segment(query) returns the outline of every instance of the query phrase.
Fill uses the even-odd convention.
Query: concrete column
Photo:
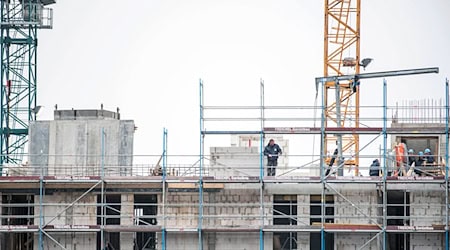
[[[305,226],[310,224],[310,195],[308,194],[304,194],[300,195],[297,195],[297,225],[301,226]],[[310,247],[310,238],[309,233],[300,232],[298,233],[297,234],[297,249],[309,249]]]
[[[130,226],[134,224],[133,215],[134,217],[134,195],[132,194],[122,194],[121,197],[121,215],[120,224],[123,226]],[[132,232],[121,232],[120,235],[120,248],[123,250],[133,250],[133,244],[134,238],[133,240],[134,233]]]

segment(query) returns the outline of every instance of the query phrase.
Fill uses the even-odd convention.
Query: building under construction
[[[360,1],[325,1],[325,76],[316,78],[317,99],[320,106],[270,106],[265,104],[264,81],[260,82],[260,104],[240,107],[237,100],[228,106],[217,106],[213,103],[204,104],[203,80],[199,84],[199,132],[199,148],[197,156],[168,155],[168,131],[163,130],[162,151],[152,156],[133,156],[134,121],[120,119],[120,113],[106,110],[60,110],[55,107],[54,119],[49,121],[35,121],[39,108],[36,104],[36,29],[52,27],[52,11],[44,7],[55,1],[29,0],[1,1],[2,33],[1,109],[0,250],[63,249],[121,249],[125,250],[164,249],[246,250],[341,249],[449,249],[449,82],[435,83],[443,95],[437,100],[391,100],[388,94],[389,86],[386,77],[395,82],[395,77],[439,72],[437,68],[360,73],[359,66],[366,67],[369,60],[359,60],[359,21]],[[360,105],[359,88],[367,78],[379,78],[382,96],[369,106]],[[274,176],[268,176],[264,151],[269,139],[274,139],[282,150]],[[216,146],[214,136],[230,138],[230,146]],[[420,161],[420,151],[427,152],[429,161]],[[354,14],[355,29],[346,21]],[[341,67],[350,67],[352,72],[344,75]],[[345,52],[355,58],[341,58]],[[26,144],[28,154],[20,154]],[[375,159],[380,163],[370,166]]]
[[[1,199],[1,249],[272,249],[444,249],[448,247],[448,141],[448,91],[443,102],[427,101],[408,102],[401,105],[382,105],[378,107],[391,115],[376,118],[373,127],[356,128],[290,127],[271,127],[269,122],[287,120],[292,124],[309,123],[324,117],[308,118],[306,107],[268,106],[209,106],[201,103],[200,118],[202,129],[200,133],[201,148],[196,160],[189,164],[175,164],[176,156],[167,155],[167,130],[162,141],[163,154],[159,157],[148,158],[146,163],[133,157],[134,121],[120,119],[120,113],[103,110],[55,110],[53,121],[35,121],[30,124],[29,157],[26,165],[4,164],[0,181]],[[315,155],[293,153],[292,142],[299,139],[303,141],[315,136],[323,143],[325,135],[356,133],[367,138],[368,144],[379,142],[380,150],[371,154],[359,154],[360,161],[377,159],[381,162],[377,176],[369,176],[369,164],[354,166],[344,163],[356,156],[343,154],[331,164],[332,152],[319,152]],[[435,162],[414,168],[406,163],[400,165],[394,150],[400,142],[416,149],[429,148],[433,153]],[[275,176],[267,176],[263,149],[269,138],[274,138],[283,150]],[[205,148],[205,139],[231,134],[231,146]],[[221,130],[232,126],[227,122],[260,126],[260,130]],[[297,110],[298,116],[281,117],[279,110]],[[240,109],[256,111],[253,116],[239,117]],[[203,130],[204,124],[217,123],[218,130]],[[238,116],[224,116],[224,110],[234,110]]]

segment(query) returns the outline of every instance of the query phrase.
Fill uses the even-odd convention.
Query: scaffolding
[[[191,249],[212,249],[216,246],[246,244],[253,249],[296,249],[313,248],[328,249],[350,247],[361,249],[387,249],[428,244],[425,238],[432,236],[437,247],[448,249],[448,215],[449,87],[445,82],[445,105],[432,105],[436,116],[427,118],[423,127],[418,117],[408,126],[388,126],[389,122],[400,124],[408,123],[410,117],[403,117],[399,111],[410,106],[389,105],[387,80],[383,80],[383,102],[381,106],[361,107],[360,122],[371,123],[370,127],[348,128],[327,128],[323,126],[325,106],[265,106],[264,81],[260,81],[260,101],[259,105],[231,106],[209,106],[204,103],[204,83],[200,79],[199,88],[199,154],[195,156],[168,155],[168,131],[163,129],[162,154],[150,156],[134,156],[132,166],[114,165],[110,157],[129,157],[107,153],[107,134],[103,128],[100,133],[100,155],[82,156],[96,159],[97,164],[86,166],[62,164],[79,155],[49,155],[67,160],[54,161],[56,165],[4,165],[5,174],[0,177],[1,207],[1,220],[0,231],[2,248],[19,249],[70,249],[74,248],[105,249],[109,247],[124,249],[175,249],[178,243]],[[439,141],[435,155],[437,162],[421,173],[403,176],[387,175],[392,162],[388,138],[412,136],[436,137]],[[333,156],[323,150],[325,134],[349,134],[358,133],[368,143],[360,148],[361,163],[379,157],[382,175],[370,176],[339,175],[339,165],[327,166],[325,158]],[[263,152],[266,139],[277,136],[314,140],[320,136],[320,152],[311,154],[285,153],[290,162],[278,167],[276,176],[267,176]],[[224,147],[222,151],[208,149],[207,136],[246,136],[250,140],[245,147]],[[382,143],[378,153],[362,153],[364,149],[376,142]],[[190,164],[168,164],[179,159],[189,157]],[[361,173],[368,173],[369,165],[358,166]],[[381,109],[378,117],[371,109]],[[343,155],[347,160],[355,156]],[[319,126],[313,126],[318,121],[323,123]],[[51,167],[58,170],[51,173]]]

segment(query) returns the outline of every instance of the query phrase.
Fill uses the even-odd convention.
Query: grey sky
[[[54,29],[41,31],[39,35],[38,60],[38,104],[45,106],[38,119],[52,119],[53,106],[57,104],[60,109],[99,108],[101,103],[110,110],[120,107],[122,118],[135,120],[138,129],[135,135],[135,154],[160,154],[162,146],[162,130],[165,126],[169,131],[169,149],[171,153],[198,154],[199,114],[198,78],[205,79],[205,103],[226,105],[259,104],[259,79],[264,78],[266,86],[266,103],[272,105],[314,105],[314,78],[323,74],[323,0],[194,0],[86,1],[61,1],[54,5]],[[448,29],[450,22],[450,2],[446,0],[389,0],[367,1],[362,0],[361,55],[375,59],[366,72],[436,66],[440,67],[440,75],[389,79],[391,99],[443,98],[445,76],[450,76],[450,33]],[[381,104],[381,79],[361,83],[361,104]]]

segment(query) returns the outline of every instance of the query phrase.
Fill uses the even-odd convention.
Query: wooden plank
[[[168,183],[168,188],[171,189],[196,189],[197,187],[196,183],[182,182],[184,183]]]
[[[225,187],[224,183],[203,183],[203,188],[206,189],[223,189]]]
[[[381,229],[379,225],[373,224],[362,224],[342,223],[324,223],[324,228],[328,230],[333,230],[333,229],[337,230],[341,229],[342,230],[379,230]],[[311,225],[315,226],[320,226],[321,224],[320,222],[316,222]]]

